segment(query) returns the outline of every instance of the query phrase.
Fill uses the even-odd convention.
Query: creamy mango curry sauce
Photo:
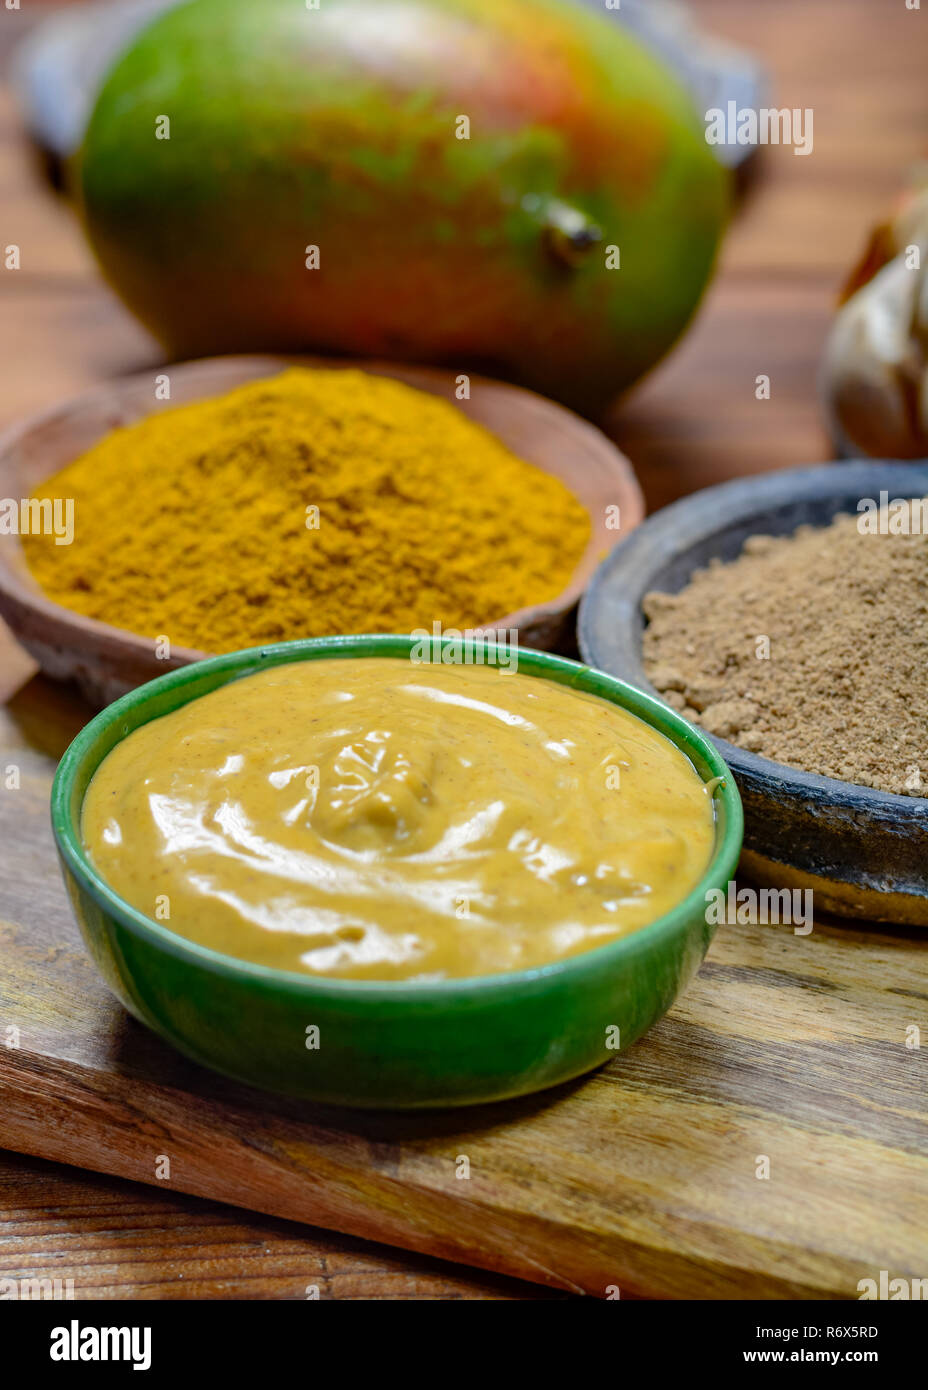
[[[82,835],[97,872],[131,905],[179,935],[245,961],[310,975],[372,980],[437,980],[519,970],[561,960],[632,933],[675,906],[695,886],[709,863],[715,837],[711,794],[681,751],[637,717],[596,697],[542,679],[481,666],[435,666],[393,658],[305,660],[234,682],[138,729],[115,747],[100,766],[85,796]]]

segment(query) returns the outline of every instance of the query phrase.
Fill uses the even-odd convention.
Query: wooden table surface
[[[924,155],[928,133],[924,88],[927,14],[906,8],[903,0],[709,0],[693,4],[708,26],[760,52],[772,73],[771,104],[813,108],[815,143],[812,156],[798,159],[789,149],[771,149],[726,242],[721,270],[693,330],[675,355],[616,414],[610,428],[636,464],[651,510],[701,486],[742,474],[818,461],[830,455],[816,396],[816,371],[836,292],[871,223],[883,214],[913,163]],[[511,1298],[550,1296],[543,1289],[192,1199],[4,1153],[0,1158],[0,1277],[73,1277],[87,1292],[110,1297],[298,1298],[314,1282],[330,1297]],[[0,241],[22,246],[23,269],[0,273],[0,425],[104,380],[157,362],[158,350],[102,284],[68,210],[49,192],[25,146],[8,89],[0,86]],[[29,660],[3,634],[0,638],[0,699],[18,694],[0,717],[0,754],[23,740],[52,759],[87,714],[75,696],[33,676]],[[0,10],[0,60],[38,12],[37,0],[18,11]],[[755,400],[755,377],[762,372],[771,378],[771,400]]]

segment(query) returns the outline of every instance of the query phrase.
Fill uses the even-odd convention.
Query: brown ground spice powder
[[[747,540],[740,557],[729,565],[717,560],[692,576],[689,586],[677,595],[649,593],[642,604],[648,620],[643,647],[646,673],[666,700],[708,731],[756,753],[797,768],[890,792],[928,796],[928,535],[861,534],[856,516],[839,516],[826,528],[801,527],[790,537],[755,536]]]

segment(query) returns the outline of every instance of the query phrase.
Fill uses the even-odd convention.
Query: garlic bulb
[[[863,267],[868,277],[839,310],[826,345],[823,375],[823,395],[833,431],[846,452],[893,458],[916,458],[928,455],[928,193],[927,189],[908,201],[891,224],[876,231]]]

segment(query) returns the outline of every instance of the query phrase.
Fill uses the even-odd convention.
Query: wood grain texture
[[[0,428],[110,379],[160,362],[159,349],[101,282],[71,210],[42,182],[38,163],[27,149],[10,91],[0,80],[0,197],[3,242],[16,241],[24,250],[22,272],[0,276]],[[84,1241],[107,1270],[104,1286],[116,1297],[291,1297],[292,1280],[284,1290],[276,1277],[254,1272],[254,1251],[265,1240],[268,1223],[235,1216],[220,1280],[203,1279],[197,1242],[198,1202],[178,1196],[162,1224],[157,1215],[165,1198],[128,1185],[92,1179],[98,1202],[115,1213],[111,1224],[100,1223],[96,1206],[57,1205],[59,1193],[82,1181],[73,1172],[8,1156],[0,1172],[0,1276],[34,1277],[50,1266],[75,1280],[78,1291],[87,1281]],[[430,1262],[379,1250],[343,1237],[326,1237],[319,1257],[337,1272],[325,1296],[404,1298],[535,1298],[547,1296],[540,1288],[502,1280],[496,1285],[468,1270],[435,1274]],[[0,768],[7,766],[14,751],[27,748],[55,759],[91,713],[73,692],[39,681],[5,714],[0,742]],[[11,640],[0,621],[0,702],[25,686],[37,668],[33,660]],[[11,48],[51,6],[32,0],[15,13],[0,7],[0,79]],[[119,1208],[133,1202],[152,1212],[147,1226],[150,1255],[141,1267],[118,1222]],[[34,1222],[36,1244],[23,1241],[11,1218],[21,1183],[28,1180],[38,1212],[49,1206],[44,1238],[39,1244],[40,1218]],[[0,830],[0,881],[29,856],[5,841]],[[184,1213],[189,1214],[190,1240],[179,1243],[175,1231],[184,1226]],[[304,1235],[311,1272],[315,1273],[314,1237]],[[47,861],[36,868],[54,881],[56,872]],[[301,1270],[303,1255],[296,1254],[291,1268]],[[93,1281],[91,1297],[103,1296]],[[69,1251],[80,1248],[69,1264]]]
[[[41,1161],[0,1153],[0,1279],[59,1281],[60,1295],[78,1300],[191,1299],[226,1300],[386,1299],[395,1300],[505,1300],[567,1297],[553,1292],[399,1252],[277,1220],[248,1217],[219,1204],[184,1198]]]
[[[757,52],[770,70],[769,105],[813,110],[813,154],[798,158],[788,147],[762,149],[754,182],[729,231],[716,280],[711,285],[694,327],[668,360],[613,415],[612,432],[637,469],[651,511],[701,487],[741,475],[826,461],[833,454],[816,393],[820,358],[841,285],[861,253],[872,225],[881,220],[928,149],[928,103],[925,98],[925,56],[928,51],[928,6],[909,11],[902,0],[695,0],[692,6],[709,29]],[[770,375],[771,399],[759,402],[754,395],[757,374]]]
[[[0,1280],[71,1279],[74,1299],[306,1299],[309,1285],[317,1285],[321,1299],[532,1299],[563,1296],[509,1279],[491,1276],[290,1223],[250,1217],[224,1207],[147,1189],[8,1154],[0,1154]],[[29,966],[21,976],[12,957],[0,972],[0,1056],[7,1059],[13,995],[23,988],[31,1017],[53,1016],[66,1032],[78,1019],[74,998],[40,999],[52,982],[55,961],[77,965],[79,979],[98,992],[76,940],[52,939],[33,925],[66,913],[43,805],[57,758],[91,713],[73,693],[39,676],[0,710],[0,780],[14,765],[23,773],[20,792],[0,789],[0,951],[17,935],[26,939]],[[47,1136],[58,1122],[40,1096],[33,1095],[40,1126]],[[56,1151],[64,1163],[82,1162],[64,1124],[65,1141]],[[14,1143],[15,1136],[0,1127],[0,1145]],[[10,644],[0,644],[0,661]],[[119,1023],[109,1045],[118,1042]]]
[[[590,1275],[593,1288],[606,1267],[644,1293],[695,1291],[697,1296],[837,1292],[853,1298],[857,1280],[881,1269],[925,1274],[925,1055],[903,1049],[903,1029],[926,1024],[926,967],[914,935],[833,928],[820,924],[808,939],[777,928],[724,928],[694,986],[659,1028],[621,1063],[560,1094],[475,1118],[463,1138],[473,1159],[471,1233],[437,1226],[433,1241],[459,1258],[489,1257],[481,1230],[494,1226],[519,1263],[536,1260],[532,1278]],[[691,335],[614,417],[614,435],[633,459],[652,509],[700,486],[746,473],[820,460],[830,452],[816,397],[816,367],[838,287],[866,236],[925,147],[924,32],[928,11],[906,11],[900,0],[693,0],[708,26],[761,52],[773,72],[772,102],[815,110],[815,153],[806,160],[774,149],[730,233],[717,277]],[[187,1068],[108,1003],[76,940],[51,856],[44,802],[52,762],[88,714],[72,695],[37,681],[11,702],[0,739],[0,769],[15,759],[24,767],[25,798],[0,793],[0,879],[4,942],[18,940],[17,957],[1,949],[0,1037],[12,1006],[27,1023],[20,1059],[0,1046],[5,1078],[0,1105],[16,1132],[80,1162],[79,1128],[105,1116],[116,1138],[101,1157],[151,1183],[151,1151],[168,1141],[185,1160],[192,1141],[182,1097]],[[3,239],[23,246],[23,271],[0,275],[0,426],[120,374],[157,364],[159,351],[100,282],[71,214],[42,184],[22,142],[10,95],[0,87],[0,196]],[[275,1223],[233,1215],[221,1293],[203,1277],[196,1246],[204,1205],[192,1198],[9,1158],[0,1169],[0,1209],[22,1213],[25,1182],[40,1212],[24,1245],[22,1227],[8,1222],[0,1248],[3,1272],[25,1276],[51,1266],[80,1273],[99,1259],[106,1288],[139,1295],[169,1267],[166,1290],[216,1296],[292,1297],[290,1290],[254,1274],[254,1253]],[[398,1134],[386,1118],[338,1131],[328,1117],[313,1132],[326,1157],[319,1172],[342,1202],[331,1218],[343,1224],[364,1183],[395,1225],[419,1192],[445,1212],[449,1158],[460,1151],[462,1117]],[[397,1254],[395,1274],[342,1236],[330,1238],[345,1276],[387,1296],[424,1296],[413,1257]],[[272,1131],[238,1132],[252,1171],[282,1168],[296,1188],[307,1131],[276,1109]],[[0,650],[0,699],[21,688],[33,666],[7,642]],[[17,12],[0,11],[0,55],[38,15],[36,0]],[[80,1037],[88,1017],[106,1057],[105,1084]],[[213,1125],[222,1085],[199,1074],[210,1099],[193,1118]],[[60,1107],[44,1109],[34,1077],[53,1072]],[[224,1106],[251,1117],[255,1095],[241,1092]],[[139,1085],[157,1072],[156,1102],[140,1105]],[[755,401],[754,376],[771,375],[772,399]],[[772,1159],[769,1183],[752,1177],[758,1152]],[[482,1298],[483,1278],[459,1270],[461,1285]],[[145,1210],[147,1241],[123,1234]],[[561,1267],[563,1242],[582,1254]],[[57,1207],[58,1181],[77,1185]],[[34,1076],[28,1086],[15,1079],[21,1062]],[[213,1168],[226,1161],[214,1131]],[[597,1205],[610,1194],[604,1226]]]
[[[782,927],[723,927],[695,984],[661,1024],[628,1054],[590,1078],[520,1102],[434,1116],[361,1115],[281,1101],[219,1079],[181,1058],[126,1015],[107,993],[83,949],[55,869],[46,807],[53,757],[30,746],[18,714],[41,699],[40,681],[12,700],[5,758],[21,768],[21,786],[0,795],[0,838],[9,872],[0,888],[0,1041],[18,1043],[0,1047],[0,1145],[298,1220],[557,1287],[603,1296],[612,1284],[634,1297],[854,1297],[858,1280],[882,1268],[917,1278],[928,1256],[928,1126],[925,1052],[906,1048],[906,1029],[928,1026],[923,948],[916,935],[865,933],[819,923],[807,938]],[[770,1160],[770,1180],[755,1176],[761,1155]],[[167,1182],[155,1176],[165,1157],[171,1161]],[[462,1155],[470,1164],[470,1178],[456,1176]]]

